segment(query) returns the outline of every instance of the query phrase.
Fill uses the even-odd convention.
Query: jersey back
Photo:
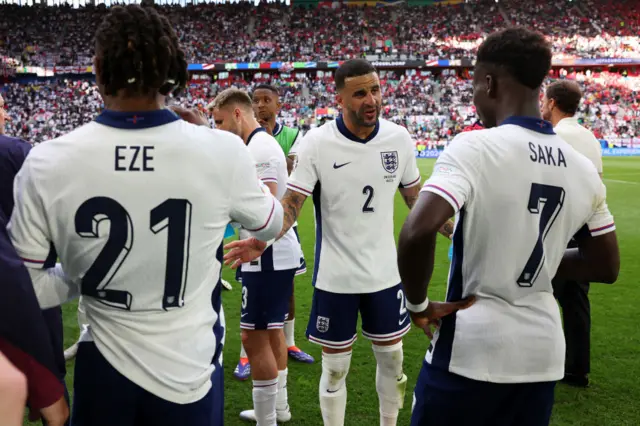
[[[247,146],[256,164],[258,178],[264,183],[277,184],[276,198],[281,199],[286,191],[288,177],[287,166],[285,155],[273,136],[269,135],[264,129],[260,128],[253,132],[248,139]],[[267,248],[260,258],[242,265],[242,271],[250,272],[269,271],[278,271],[298,268],[300,264],[300,245],[292,228],[283,237]],[[246,231],[240,230],[240,238],[248,237]]]
[[[222,337],[212,332],[219,315],[213,295],[220,276],[221,262],[219,250],[226,226],[232,220],[254,228],[263,226],[272,212],[273,196],[267,206],[250,155],[241,140],[231,134],[189,124],[166,110],[133,119],[140,129],[119,115],[102,114],[98,119],[60,138],[44,143],[33,149],[16,181],[16,207],[10,229],[17,250],[31,268],[56,260],[56,250],[67,276],[80,287],[92,338],[103,355],[115,369],[138,385],[161,398],[178,403],[194,402],[208,393],[216,348]]]
[[[397,285],[400,281],[398,273],[393,221],[395,196],[399,186],[409,187],[420,184],[420,175],[416,165],[414,150],[415,145],[406,129],[381,119],[369,139],[363,140],[349,132],[340,116],[338,119],[308,132],[305,136],[298,154],[296,167],[289,180],[288,189],[313,197],[316,217],[316,238],[314,284],[319,289],[337,293],[372,293]]]
[[[565,346],[559,311],[551,283],[570,240],[586,223],[594,236],[614,229],[613,220],[606,206],[604,187],[591,163],[553,132],[550,123],[530,118],[514,118],[514,124],[505,124],[493,129],[480,130],[459,135],[438,159],[432,175],[422,190],[436,193],[449,202],[457,213],[452,262],[446,300],[459,300],[469,295],[476,295],[478,299],[472,307],[445,318],[427,356],[427,362],[472,379],[495,382],[532,382],[557,380],[563,378]]]

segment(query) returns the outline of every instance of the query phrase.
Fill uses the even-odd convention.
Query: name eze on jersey
[[[544,145],[536,144],[529,142],[528,145],[531,153],[530,157],[531,161],[548,165],[551,165],[559,167],[567,167],[565,157],[562,151],[559,147],[553,147]]]
[[[154,171],[153,163],[154,157],[151,155],[154,148],[153,146],[115,146],[115,171],[141,171],[145,172],[150,171]]]

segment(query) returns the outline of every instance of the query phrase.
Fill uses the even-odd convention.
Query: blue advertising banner
[[[640,148],[602,148],[602,156],[605,157],[636,156],[640,156]],[[440,153],[443,151],[439,150],[429,150],[419,151],[415,151],[416,158],[438,158]]]

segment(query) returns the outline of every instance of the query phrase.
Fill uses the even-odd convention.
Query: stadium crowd
[[[427,71],[410,70],[402,74],[381,70],[384,98],[382,116],[407,127],[421,149],[443,146],[465,127],[475,123],[476,115],[472,106],[471,80],[449,71],[436,76]],[[46,82],[36,82],[29,84],[8,84],[1,93],[5,99],[11,120],[6,132],[36,143],[61,135],[91,120],[102,109],[101,98],[93,82],[85,80],[67,80],[57,79]],[[245,81],[238,75],[230,74],[228,79],[212,80],[207,75],[192,80],[187,90],[171,101],[188,106],[198,106],[203,109],[218,92],[231,85],[249,89],[264,81],[280,87],[282,102],[281,119],[284,123],[306,129],[317,126],[325,116],[336,116],[332,78],[329,73],[318,72],[313,78],[310,74],[255,74],[253,81]],[[600,138],[606,139],[618,145],[629,145],[629,139],[640,135],[640,76],[628,76],[607,72],[570,73],[560,69],[558,77],[573,79],[579,82],[585,94],[579,115],[586,125]]]
[[[342,60],[372,54],[384,57],[398,56],[429,60],[444,58],[454,59],[471,56],[486,34],[507,25],[524,24],[543,29],[553,43],[556,58],[605,57],[615,58],[640,56],[640,2],[634,1],[590,0],[568,3],[564,0],[510,0],[497,3],[492,0],[444,6],[417,7],[404,5],[382,8],[366,7],[306,8],[264,3],[257,7],[247,4],[199,4],[188,7],[176,6],[155,6],[173,22],[191,63],[233,62]],[[104,6],[79,8],[65,7],[22,7],[14,5],[0,5],[0,57],[17,59],[22,65],[43,66],[69,66],[90,65],[93,40],[88,36],[107,10]]]

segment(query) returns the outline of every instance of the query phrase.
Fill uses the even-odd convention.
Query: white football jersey
[[[289,180],[288,189],[313,197],[316,217],[316,243],[313,282],[317,288],[336,293],[372,293],[395,286],[400,282],[394,233],[394,200],[398,187],[408,187],[420,184],[420,176],[414,153],[415,145],[406,129],[389,121],[380,119],[373,133],[364,141],[348,131],[341,116],[336,120],[311,130],[305,136],[298,154],[296,167]]]
[[[579,231],[586,231],[585,225],[594,237],[616,229],[606,203],[606,191],[593,164],[554,133],[550,123],[535,118],[510,117],[500,127],[464,133],[457,136],[437,160],[433,173],[422,190],[438,194],[450,203],[456,213],[454,240],[454,254],[449,277],[447,301],[455,301],[471,295],[477,295],[476,304],[444,319],[426,355],[426,360],[433,365],[474,380],[505,383],[555,381],[564,377],[565,343],[559,310],[551,284],[570,240]]]
[[[258,178],[265,183],[277,183],[276,199],[281,199],[286,191],[288,176],[286,159],[282,149],[274,137],[268,134],[264,128],[258,128],[249,136],[247,146],[256,164]],[[295,269],[300,266],[300,246],[294,231],[290,229],[283,237],[267,248],[260,258],[242,265],[242,270],[247,272],[272,271]],[[240,230],[240,239],[248,238],[247,231]]]
[[[283,226],[273,223],[278,210],[276,198],[264,193],[249,152],[241,139],[231,134],[187,123],[168,110],[132,114],[106,111],[90,123],[64,136],[41,144],[32,150],[16,179],[15,190],[16,205],[9,228],[13,243],[29,268],[41,268],[58,255],[68,279],[81,286],[90,334],[100,352],[115,369],[142,388],[168,401],[183,404],[198,401],[210,390],[215,351],[223,338],[212,330],[219,317],[219,291],[216,287],[220,274],[223,235],[228,222],[235,221],[252,230]]]

